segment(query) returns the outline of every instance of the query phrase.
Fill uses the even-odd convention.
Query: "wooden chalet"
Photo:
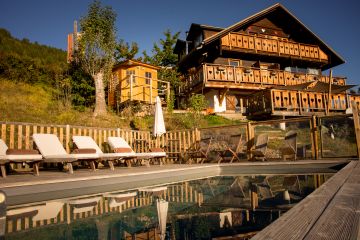
[[[134,60],[127,60],[114,66],[112,72],[112,81],[109,82],[108,89],[108,105],[116,108],[119,104],[131,101],[137,101],[150,104],[155,102],[155,98],[160,95],[167,95],[170,89],[169,82],[159,80],[157,72],[160,68],[160,67]]]
[[[178,56],[179,60],[178,67],[184,78],[184,85],[181,90],[183,100],[193,93],[203,93],[209,102],[209,111],[216,112],[238,112],[245,115],[298,116],[307,114],[344,113],[346,109],[350,107],[350,98],[360,103],[360,98],[356,96],[349,96],[346,91],[353,86],[346,85],[346,77],[330,76],[323,74],[325,70],[330,69],[345,62],[339,55],[284,7],[280,4],[276,4],[268,8],[226,28],[222,28],[197,24],[192,24],[187,34],[186,40],[178,40],[174,51]]]

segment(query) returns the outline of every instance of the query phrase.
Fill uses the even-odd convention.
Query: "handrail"
[[[195,73],[191,74],[192,78],[192,81],[188,78],[184,86],[184,89],[192,87],[200,83],[207,83],[221,81],[222,83],[229,83],[238,85],[241,84],[248,84],[260,86],[269,86],[276,85],[283,86],[300,84],[313,81],[329,82],[329,76],[319,74],[301,73],[296,73],[275,69],[264,69],[253,67],[233,66],[229,65],[213,64],[206,63],[201,65]],[[345,85],[346,83],[345,77],[332,77],[333,81],[333,84],[341,85]]]
[[[239,33],[230,33],[221,39],[221,45],[229,47],[230,49],[235,48],[250,50],[256,53],[261,52],[265,52],[273,54],[280,56],[286,55],[287,56],[293,56],[301,58],[315,59],[319,61],[328,61],[327,55],[316,45],[300,43],[288,40],[277,39],[270,36],[269,37]]]

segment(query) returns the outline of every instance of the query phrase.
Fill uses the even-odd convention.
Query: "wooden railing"
[[[252,96],[248,101],[248,108],[250,113],[255,114],[270,113],[274,115],[276,111],[285,112],[290,112],[297,113],[300,115],[307,113],[311,114],[312,113],[314,114],[318,112],[325,112],[327,108],[328,100],[328,93],[302,92],[286,90],[281,90],[273,89],[264,93],[264,92],[259,93]],[[345,112],[346,109],[350,107],[349,101],[355,101],[360,103],[360,96],[350,96],[348,101],[346,94],[330,94],[330,103],[329,112]]]
[[[298,58],[318,61],[323,62],[328,62],[328,57],[317,45],[304,44],[291,41],[273,38],[270,36],[258,36],[245,34],[235,33],[230,33],[221,39],[221,45],[224,47],[228,47],[231,51],[232,49],[239,50],[245,50],[248,52],[258,53],[260,54],[264,53],[273,55],[289,57],[289,56]]]
[[[91,136],[102,149],[105,153],[110,151],[106,143],[108,137],[116,136],[123,137],[136,152],[146,152],[153,147],[162,147],[167,151],[169,159],[175,160],[195,142],[199,139],[199,132],[197,129],[176,131],[169,131],[160,137],[154,139],[150,131],[143,131],[129,130],[117,128],[104,128],[77,126],[65,125],[38,124],[32,123],[10,122],[0,122],[0,136],[10,148],[17,149],[33,149],[33,144],[32,135],[36,133],[49,133],[57,135],[67,152],[70,153],[73,145],[71,140],[72,136]],[[22,167],[20,163],[18,167]]]
[[[329,82],[329,76],[318,75],[312,74],[298,73],[294,73],[280,70],[269,70],[256,68],[238,67],[222,65],[208,64],[203,65],[203,70],[205,73],[205,81],[227,81],[235,83],[248,83],[268,85],[294,85],[317,80],[324,82]],[[339,85],[345,85],[346,83],[345,78],[337,77],[333,77],[333,83]]]
[[[195,73],[189,76],[185,84],[184,89],[185,91],[190,89],[200,83],[210,86],[212,83],[216,84],[221,83],[219,84],[233,85],[234,87],[239,86],[268,87],[274,86],[275,85],[280,86],[295,85],[313,81],[319,81],[329,83],[330,79],[330,76],[312,74],[298,73],[294,73],[286,71],[273,69],[270,70],[251,67],[238,67],[226,65],[214,64],[203,64]],[[332,83],[338,85],[346,85],[346,77],[332,77]]]

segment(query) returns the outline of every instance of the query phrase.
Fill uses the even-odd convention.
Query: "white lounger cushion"
[[[60,155],[67,155],[67,153],[56,135],[52,134],[33,134],[33,139],[38,149],[43,156],[44,158],[48,158],[49,156]]]
[[[101,197],[92,197],[94,198],[90,198],[75,200],[67,202],[71,205],[75,205],[88,204],[94,203],[95,204],[92,206],[78,207],[74,207],[73,212],[74,213],[81,213],[91,211],[95,208],[96,204],[95,203],[98,203],[100,201]]]
[[[33,139],[40,152],[46,160],[47,159],[75,159],[95,159],[99,158],[99,155],[95,153],[93,154],[68,154],[65,150],[63,146],[56,135],[52,134],[33,134]]]
[[[167,187],[165,186],[159,186],[161,187],[147,188],[141,188],[137,190],[140,192],[156,192],[163,191],[167,190]]]
[[[0,139],[0,159],[13,161],[20,160],[18,161],[27,160],[42,160],[42,155],[38,154],[31,154],[25,155],[27,154],[16,155],[14,154],[6,155],[6,151],[8,150],[8,147],[2,139]]]
[[[112,149],[121,148],[129,148],[131,149],[130,145],[122,138],[120,137],[108,137],[108,143]],[[135,153],[133,150],[131,151]]]
[[[44,205],[43,205],[38,208],[37,207],[38,213],[32,219],[33,221],[37,221],[42,220],[56,218],[61,210],[64,204],[63,202],[59,202],[55,201],[56,202],[48,202]]]
[[[102,151],[96,143],[91,137],[87,136],[73,136],[72,139],[73,141],[79,149],[84,149],[88,148],[95,149],[96,151],[96,153],[100,154],[104,153]]]
[[[17,161],[29,160],[33,161],[34,160],[42,160],[42,155],[38,154],[33,154],[31,155],[5,155],[4,158],[6,160],[14,161],[19,160]]]
[[[112,149],[121,148],[131,148],[129,145],[123,138],[119,137],[108,137],[108,142],[110,146]],[[166,157],[166,153],[164,152],[147,152],[145,153],[135,153],[135,156],[138,158],[153,158],[162,157]]]
[[[4,141],[1,139],[0,140],[0,155],[6,155],[6,152],[8,148]]]
[[[166,157],[166,152],[147,152],[145,153],[136,153],[136,155],[135,156],[139,158],[145,158],[149,157],[151,158],[162,157]]]

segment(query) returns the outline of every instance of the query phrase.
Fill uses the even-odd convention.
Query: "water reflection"
[[[316,175],[260,176],[225,176],[184,182],[161,186],[148,187],[125,192],[100,193],[95,196],[81,196],[71,199],[60,199],[43,203],[30,203],[26,206],[13,206],[7,209],[5,228],[6,232],[5,239],[169,239],[221,239],[225,236],[235,236],[239,239],[248,239],[269,224],[319,186],[331,176],[322,174]]]

